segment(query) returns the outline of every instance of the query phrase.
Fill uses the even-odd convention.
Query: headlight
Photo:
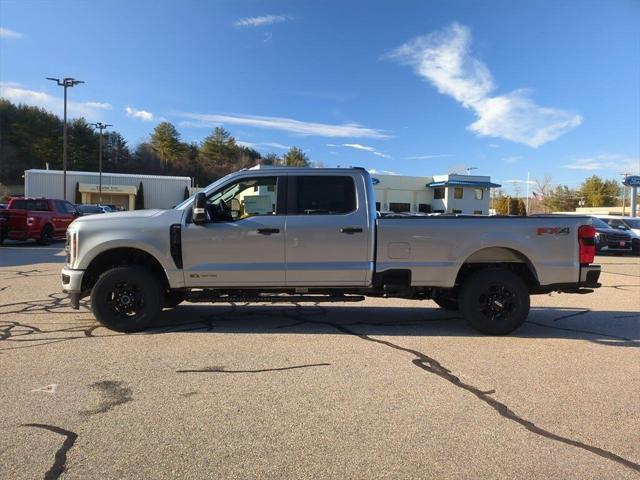
[[[66,235],[66,243],[65,247],[66,253],[66,261],[69,267],[73,268],[74,265],[77,258],[78,246],[78,231],[68,229]]]

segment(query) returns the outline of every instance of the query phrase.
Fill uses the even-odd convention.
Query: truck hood
[[[98,214],[84,216],[77,218],[74,222],[76,225],[88,222],[92,222],[115,221],[123,219],[143,219],[156,216],[166,211],[167,210],[155,209],[151,209],[147,210],[139,210]]]

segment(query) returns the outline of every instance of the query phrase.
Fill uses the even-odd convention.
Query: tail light
[[[595,256],[595,241],[596,229],[590,225],[581,225],[578,230],[579,254],[580,264],[588,264],[593,263]]]

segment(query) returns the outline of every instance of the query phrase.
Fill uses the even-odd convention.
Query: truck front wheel
[[[491,270],[481,270],[470,275],[463,284],[459,298],[460,309],[464,317],[471,326],[482,333],[492,335],[504,335],[512,332],[522,325],[528,316],[530,305],[530,298],[528,288],[518,276],[507,270],[493,269]]]
[[[106,327],[121,332],[131,332],[140,331],[150,326],[162,309],[164,302],[164,291],[157,279],[148,271],[142,267],[115,267],[104,272],[93,287],[91,294],[91,308],[97,320]]]

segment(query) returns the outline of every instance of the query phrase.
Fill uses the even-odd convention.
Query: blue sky
[[[185,141],[200,141],[216,125],[223,125],[238,139],[264,153],[296,145],[327,166],[353,165],[411,175],[432,175],[466,167],[478,167],[473,173],[490,175],[498,183],[550,174],[555,182],[575,186],[591,173],[614,179],[624,170],[640,170],[640,2],[634,0],[576,1],[408,1],[402,2],[126,1],[93,2],[0,0],[0,95],[11,100],[61,111],[61,89],[44,78],[70,76],[87,82],[70,90],[70,114],[111,123],[134,145],[147,137],[157,123],[165,119],[176,125]]]

